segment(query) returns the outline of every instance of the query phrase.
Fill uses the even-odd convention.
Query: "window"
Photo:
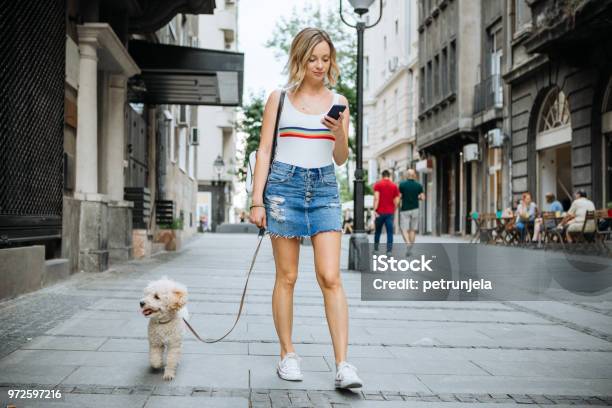
[[[439,55],[434,56],[434,68],[433,81],[434,97],[435,101],[439,100],[440,96],[440,64],[439,59],[440,61]]]
[[[178,158],[179,168],[186,172],[186,168],[187,170],[186,164],[188,152],[187,151],[187,143],[186,145],[187,137],[187,127],[179,127],[178,130],[179,137],[178,150]]]
[[[448,51],[446,47],[442,50],[441,69],[441,89],[442,97],[446,97],[449,93],[448,80]]]
[[[514,16],[514,32],[518,31],[525,25],[529,23],[528,18],[527,5],[525,0],[513,0]]]
[[[408,83],[407,102],[407,110],[408,130],[409,134],[410,134],[413,121],[414,109],[413,103],[414,99],[413,88],[414,90],[414,76],[412,72],[413,71],[409,71]]]
[[[425,69],[423,66],[420,70],[420,73],[418,81],[419,81],[419,110],[421,113],[425,111]]]
[[[451,92],[456,92],[456,77],[457,73],[456,60],[456,41],[452,41],[450,45],[449,67],[449,71],[450,79],[449,77],[450,89]]]
[[[369,120],[367,116],[365,116],[363,120],[363,130],[362,143],[365,147],[366,146],[369,144]]]
[[[427,62],[426,83],[427,88],[426,93],[427,91],[426,100],[426,104],[428,107],[431,106],[433,99],[433,88],[432,67],[432,61]]]
[[[538,125],[538,132],[542,132],[556,128],[568,125],[570,124],[570,114],[568,101],[564,93],[557,88],[549,93],[543,105]]]
[[[195,155],[196,149],[197,147],[190,144],[189,147],[189,163],[188,167],[189,171],[188,172],[189,176],[193,178],[195,174]]]
[[[383,100],[382,110],[382,114],[383,124],[382,129],[383,127],[383,133],[382,138],[384,141],[388,132],[389,125],[386,99]]]
[[[179,128],[175,126],[174,128],[173,126],[174,136],[174,142],[172,146],[172,158],[175,163],[178,161],[179,157],[180,136]]]
[[[399,126],[399,117],[400,113],[399,104],[399,100],[398,89],[394,89],[394,105],[393,109],[394,115],[394,127],[396,130]]]

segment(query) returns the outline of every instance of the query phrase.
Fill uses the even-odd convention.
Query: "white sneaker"
[[[335,388],[357,388],[362,387],[363,382],[362,381],[357,374],[357,369],[353,365],[344,361],[337,364],[337,371],[335,379]]]
[[[295,352],[291,352],[286,354],[284,358],[278,363],[277,372],[280,378],[285,380],[292,381],[301,381],[303,378],[300,367],[300,363],[301,359]]]

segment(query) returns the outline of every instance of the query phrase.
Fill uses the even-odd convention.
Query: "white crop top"
[[[333,164],[333,151],[335,138],[329,129],[320,122],[329,109],[323,114],[306,114],[294,108],[286,93],[280,120],[275,159],[281,162],[305,168],[318,168]],[[334,93],[332,105],[339,103],[339,95]]]

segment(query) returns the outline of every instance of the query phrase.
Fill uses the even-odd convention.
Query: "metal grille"
[[[2,87],[0,98],[0,234],[6,237],[7,224],[14,228],[27,225],[53,224],[61,228],[63,168],[64,84],[65,78],[65,0],[32,0],[26,1],[0,0],[0,83]],[[21,227],[22,240],[24,233]]]

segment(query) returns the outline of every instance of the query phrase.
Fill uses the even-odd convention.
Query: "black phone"
[[[344,111],[346,109],[346,105],[342,105],[336,104],[332,106],[327,114],[327,116],[328,116],[336,120],[339,118],[340,113]]]

